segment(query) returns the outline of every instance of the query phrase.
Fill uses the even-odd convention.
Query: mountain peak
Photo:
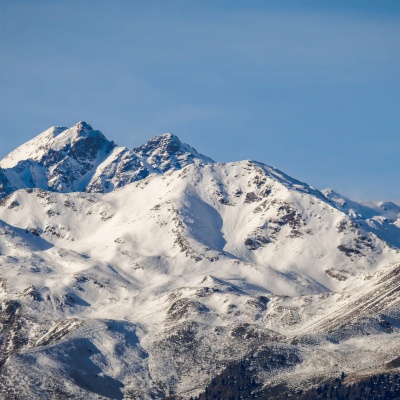
[[[91,125],[84,121],[79,121],[70,128],[57,126],[53,126],[44,131],[8,154],[4,159],[0,161],[0,167],[5,168],[11,168],[15,166],[20,162],[30,159],[34,160],[38,160],[44,156],[49,150],[57,150],[81,138],[90,137],[98,138],[102,141],[108,141],[101,132],[93,129]]]
[[[179,170],[190,164],[199,163],[206,164],[213,163],[213,160],[198,153],[195,149],[180,141],[178,137],[173,134],[168,132],[168,133],[157,135],[141,146],[129,151],[125,148],[116,148],[107,160],[97,170],[92,180],[89,184],[86,190],[90,192],[108,192],[126,185],[133,182],[146,178],[149,174],[157,174],[164,173],[170,170]]]
[[[184,144],[177,136],[169,132],[167,133],[161,134],[156,136],[152,139],[149,142],[154,141],[155,143],[159,143],[160,147],[165,147],[167,151],[171,152],[175,152],[181,148]]]
[[[180,169],[197,161],[208,164],[209,163],[214,163],[213,160],[199,153],[192,147],[184,143],[175,135],[171,133],[165,133],[154,137],[145,144],[132,150],[132,153],[136,154],[139,158],[143,159],[146,164],[150,167],[151,172],[160,172],[162,173],[170,169]]]
[[[65,130],[57,139],[54,143],[60,142],[70,142],[70,141],[74,142],[82,138],[96,138],[100,140],[109,142],[105,136],[103,135],[101,131],[92,129],[92,126],[84,121],[80,121],[74,125],[70,128]]]
[[[153,139],[159,138],[162,139],[169,140],[178,139],[176,140],[180,141],[178,137],[172,133],[171,132],[167,132],[165,133],[159,134],[153,137]]]
[[[169,132],[162,134],[158,135],[152,138],[145,144],[133,150],[135,152],[139,151],[148,154],[155,151],[161,152],[166,151],[169,153],[176,153],[182,146],[186,146],[180,140],[177,136]]]
[[[15,166],[20,162],[30,159],[35,159],[39,157],[44,154],[49,143],[53,140],[58,137],[64,132],[68,130],[68,127],[52,126],[35,137],[27,142],[23,144],[4,157],[0,162],[0,168],[11,168]]]
[[[84,121],[79,121],[78,123],[73,126],[76,126],[78,129],[83,130],[81,129],[89,130],[93,130],[92,126],[86,122]]]
[[[107,140],[101,132],[92,128],[86,121],[81,121],[69,128],[53,126],[26,143],[20,146],[0,161],[0,167],[4,169],[4,173],[10,183],[10,191],[27,187],[36,187],[48,190],[63,192],[84,190],[92,175],[92,171],[107,158],[115,146],[113,142]]]

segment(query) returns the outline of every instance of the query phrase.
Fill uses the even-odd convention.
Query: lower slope
[[[5,398],[50,398],[72,396],[77,399],[114,398],[150,399],[170,397],[187,398],[197,396],[215,380],[222,384],[244,368],[249,372],[244,391],[251,396],[285,384],[286,391],[307,390],[340,375],[342,371],[349,375],[383,366],[397,358],[400,350],[399,251],[357,223],[316,190],[257,163],[244,162],[228,164],[192,165],[178,171],[149,177],[108,194],[71,193],[63,194],[31,189],[15,192],[2,201],[0,207],[0,302],[0,391]]]

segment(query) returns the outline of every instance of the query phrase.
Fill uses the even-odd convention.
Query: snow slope
[[[69,128],[50,129],[1,160],[2,173],[8,180],[0,206],[0,323],[0,391],[5,398],[99,398],[163,398],[170,395],[186,398],[200,393],[213,377],[229,365],[244,359],[253,360],[254,379],[268,386],[290,380],[294,386],[337,375],[338,371],[355,372],[385,364],[398,356],[400,327],[399,289],[400,253],[398,239],[399,208],[392,203],[357,204],[329,190],[321,192],[273,168],[254,161],[215,163],[170,134],[157,136],[148,143],[131,151],[119,148],[84,122]]]

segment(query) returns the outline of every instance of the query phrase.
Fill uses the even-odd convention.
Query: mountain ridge
[[[3,177],[3,184],[2,193],[8,194],[15,190],[35,187],[60,192],[86,191],[101,192],[106,192],[143,178],[152,173],[162,173],[170,169],[177,169],[194,162],[214,162],[210,159],[202,155],[170,133],[159,135],[150,140],[145,144],[130,151],[124,147],[118,147],[113,141],[109,141],[100,131],[93,129],[87,122],[81,121],[70,128],[58,127],[51,127],[4,157],[0,162],[1,173]]]

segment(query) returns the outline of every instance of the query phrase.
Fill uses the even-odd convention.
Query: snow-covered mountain
[[[2,198],[0,206],[0,294],[1,298],[0,391],[6,398],[108,398],[119,399],[188,398],[199,395],[215,376],[247,360],[253,381],[262,388],[283,385],[304,388],[346,372],[349,376],[366,371],[376,371],[397,357],[400,349],[400,242],[400,208],[393,203],[361,204],[350,201],[330,190],[319,191],[271,167],[252,161],[217,164],[170,134],[160,135],[133,151],[118,147],[83,121],[71,128],[51,128],[2,159]]]
[[[146,144],[131,151],[123,147],[117,147],[114,142],[107,140],[101,132],[93,129],[90,125],[82,121],[70,128],[52,127],[10,153],[0,163],[3,195],[22,188],[39,188],[52,191],[61,192],[85,191],[92,192],[108,192],[114,189],[144,178],[152,173],[163,173],[172,169],[179,169],[191,163],[209,163],[213,161],[182,142],[175,136],[169,133],[155,137]]]

